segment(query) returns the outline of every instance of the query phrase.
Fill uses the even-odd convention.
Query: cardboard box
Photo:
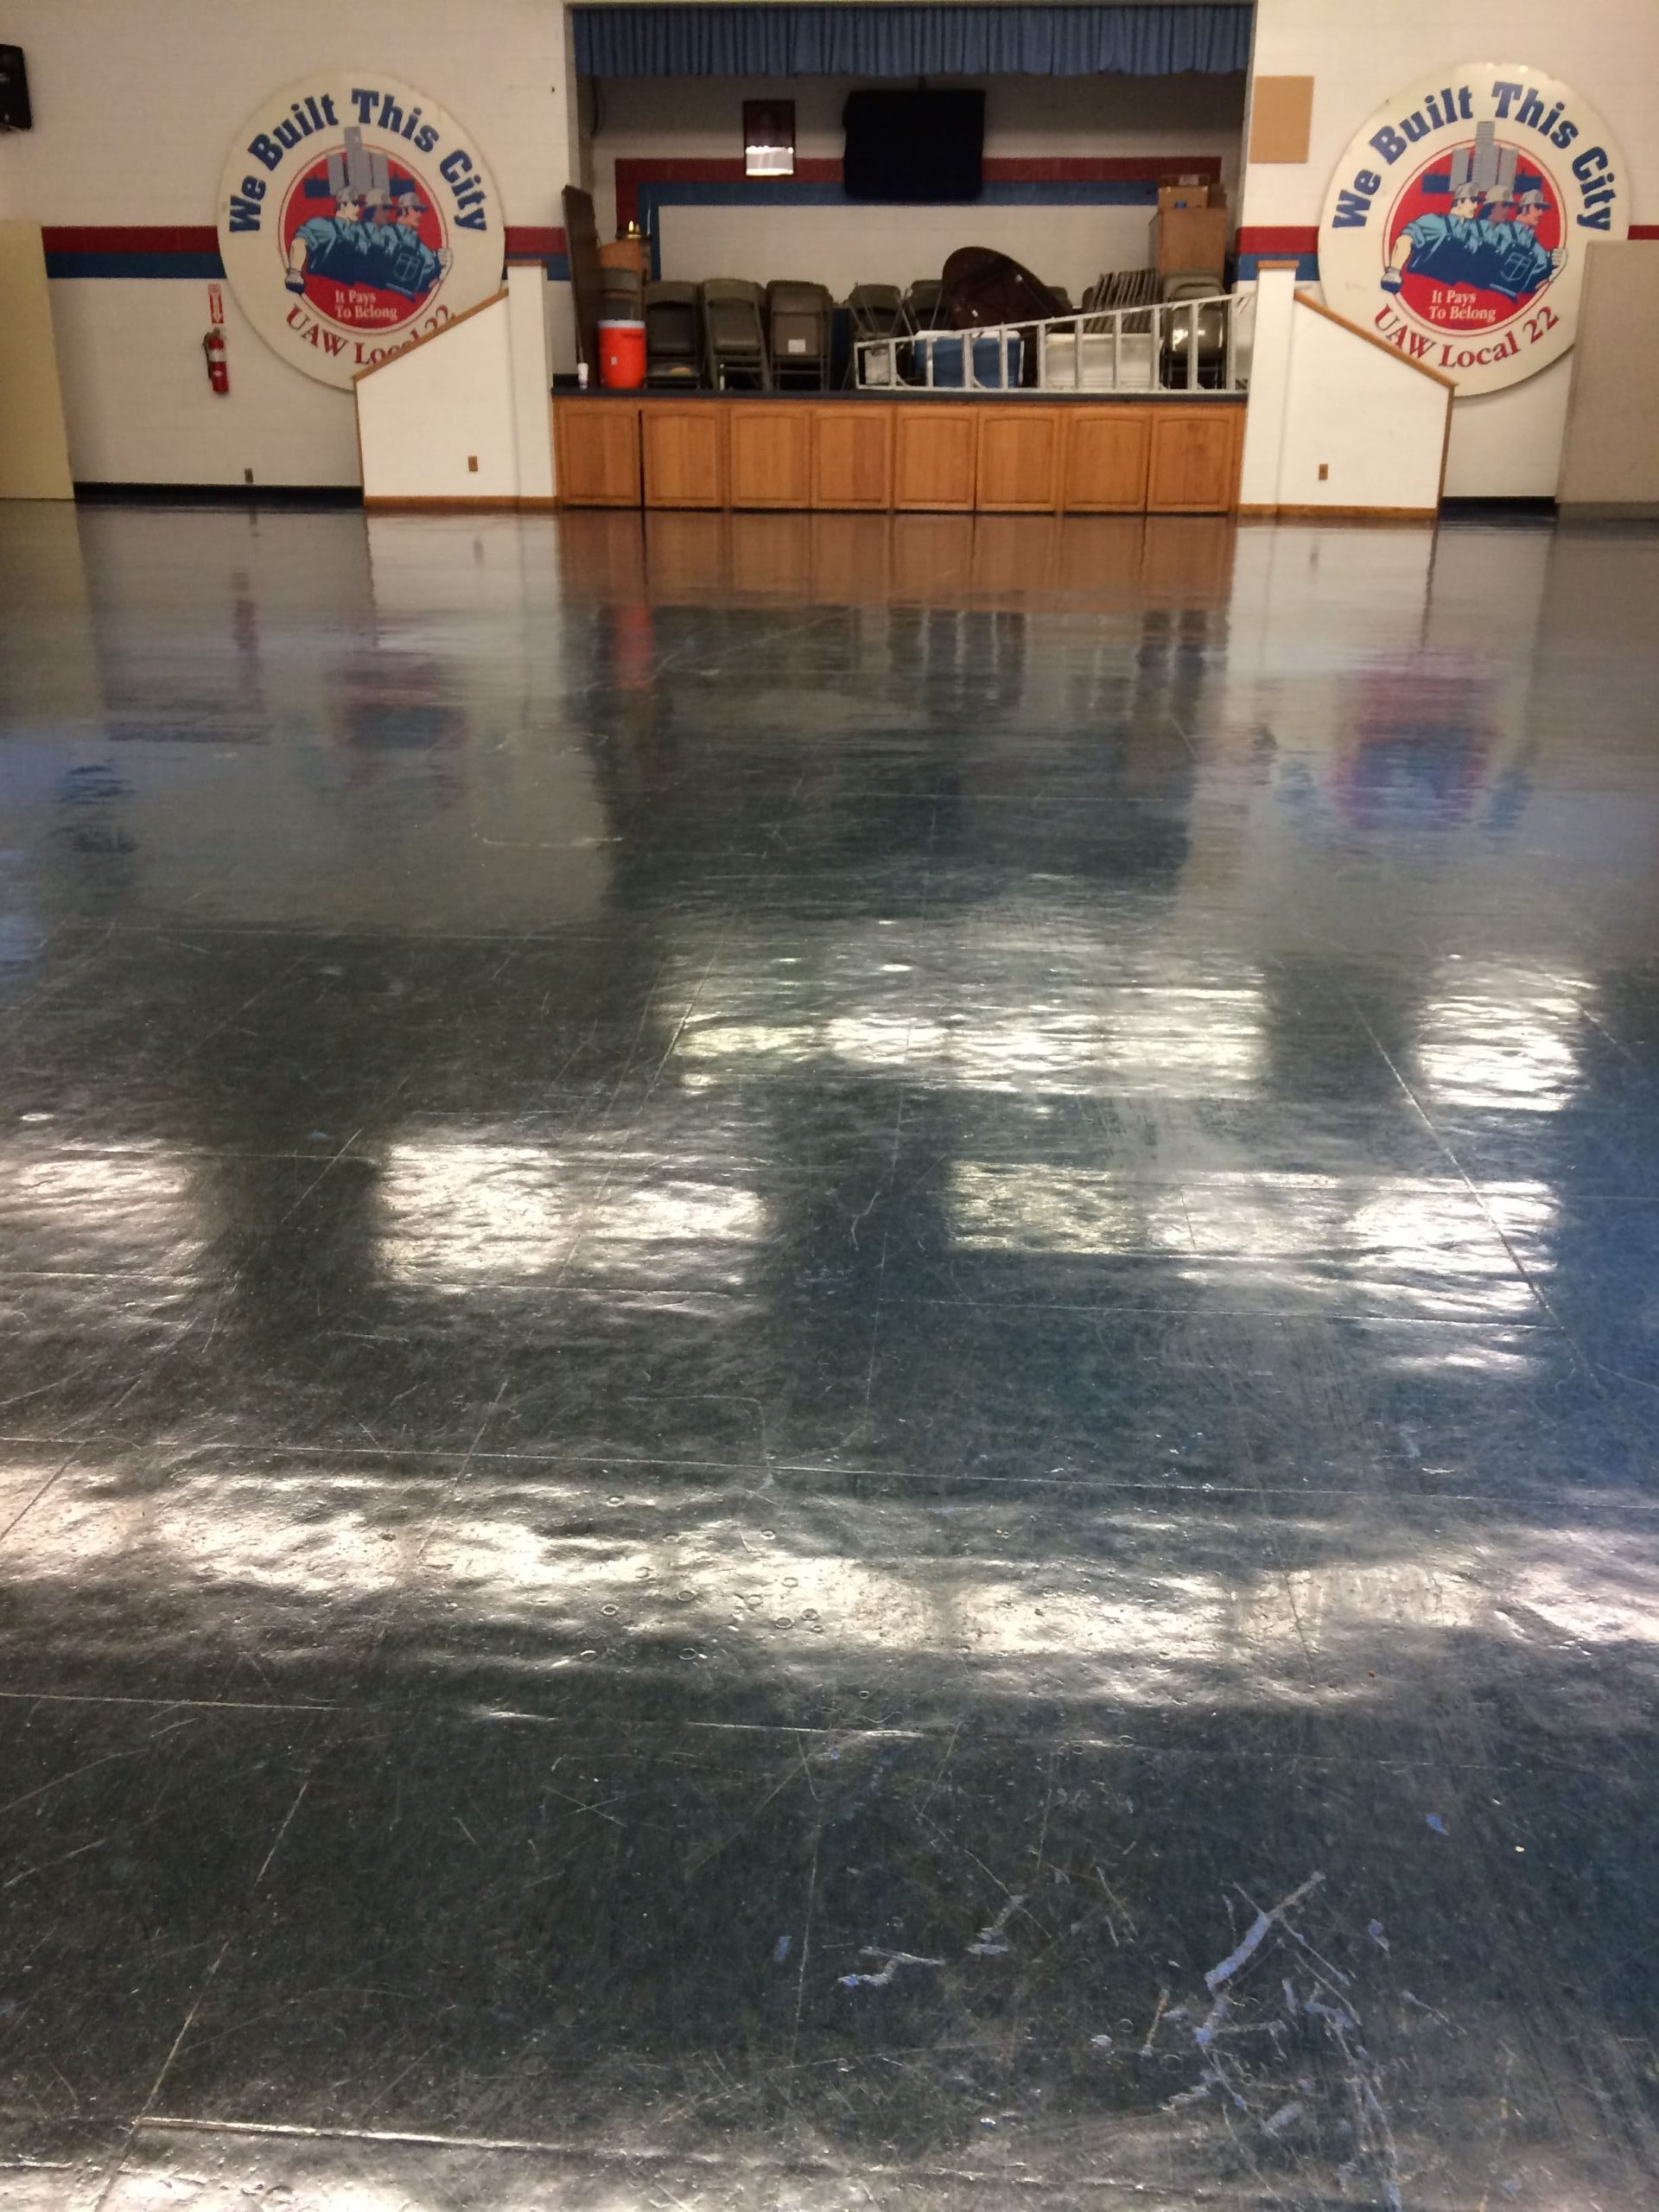
[[[1224,207],[1163,210],[1152,220],[1150,244],[1151,264],[1160,275],[1183,271],[1211,273],[1219,280],[1223,274],[1229,238],[1229,215]]]
[[[1183,183],[1162,183],[1158,188],[1157,206],[1160,213],[1209,208],[1224,207],[1226,204],[1225,188],[1219,181],[1199,181]]]

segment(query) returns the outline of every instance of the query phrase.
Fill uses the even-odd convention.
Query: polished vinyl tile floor
[[[836,2207],[1641,2212],[1656,2202],[1659,1920],[1659,533],[1460,524],[1433,532],[942,518],[379,518],[343,512],[94,507],[0,515],[0,2206],[828,2212]]]

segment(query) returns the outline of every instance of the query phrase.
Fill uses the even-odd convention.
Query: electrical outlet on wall
[[[1318,473],[1319,480],[1322,482],[1328,480],[1330,471],[1328,463],[1322,462],[1319,465]]]
[[[467,460],[467,467],[469,473],[477,473],[479,465],[477,455],[468,455]]]

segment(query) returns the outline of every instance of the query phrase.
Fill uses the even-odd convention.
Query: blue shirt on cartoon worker
[[[334,214],[311,216],[298,226],[289,244],[284,282],[288,289],[303,294],[308,272],[342,284],[364,281],[365,254],[369,234],[363,222],[364,194],[348,188],[337,194]]]
[[[1381,282],[1384,291],[1399,292],[1408,264],[1414,272],[1448,286],[1481,284],[1481,259],[1488,249],[1487,227],[1480,219],[1481,192],[1472,182],[1455,187],[1448,215],[1427,211],[1407,224],[1396,238]]]
[[[407,184],[395,194],[372,190],[367,196],[368,221],[365,230],[365,277],[370,283],[416,301],[433,289],[451,264],[448,250],[430,248],[419,235],[419,219],[427,211],[416,189]]]
[[[1535,187],[1522,191],[1514,203],[1513,220],[1500,226],[1490,226],[1487,271],[1483,279],[1487,287],[1516,302],[1529,296],[1543,286],[1567,261],[1564,248],[1546,249],[1538,239],[1537,232],[1544,216],[1552,211],[1543,191]]]

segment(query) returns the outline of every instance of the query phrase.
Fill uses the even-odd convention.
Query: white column
[[[1254,340],[1239,497],[1240,509],[1276,508],[1280,502],[1296,286],[1294,264],[1263,264],[1256,283]]]
[[[544,502],[551,499],[555,491],[550,422],[550,384],[544,296],[547,280],[543,264],[536,263],[511,265],[507,271],[511,381],[518,499]]]

